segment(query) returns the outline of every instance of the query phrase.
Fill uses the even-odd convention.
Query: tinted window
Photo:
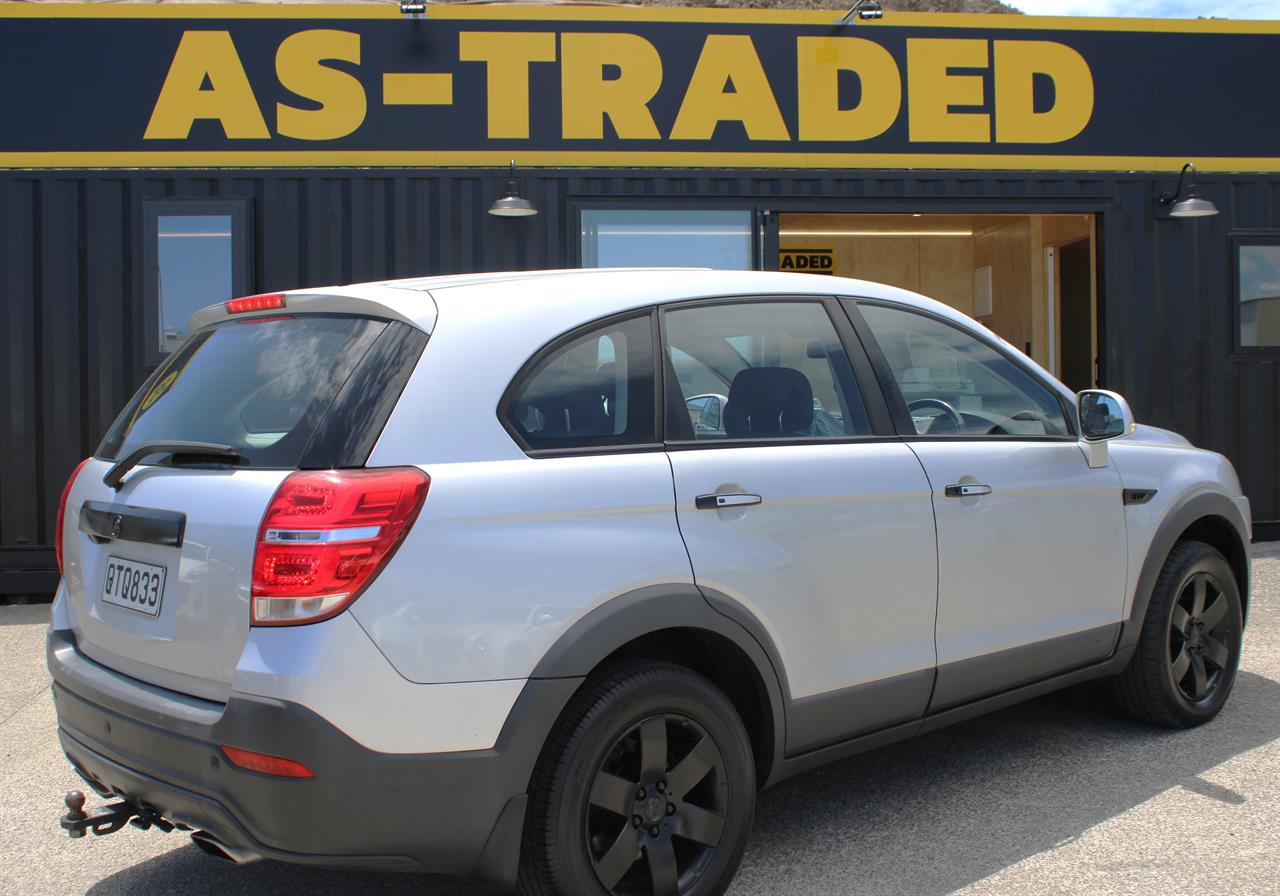
[[[1060,403],[1054,394],[1013,361],[974,336],[954,326],[920,314],[882,306],[862,305],[860,310],[887,359],[909,409],[917,435],[1069,436],[1070,432]]]
[[[870,434],[870,425],[847,358],[824,306],[815,302],[754,302],[676,309],[665,313],[669,359],[685,402],[671,405],[669,438],[722,439],[833,437]]]
[[[1239,346],[1248,348],[1263,347],[1280,349],[1280,241],[1267,244],[1237,246],[1239,321]]]
[[[229,198],[198,198],[194,199],[148,199],[143,201],[144,238],[143,245],[143,294],[145,299],[146,359],[148,366],[157,365],[165,355],[177,350],[188,338],[188,319],[196,310],[252,291],[250,255],[251,238],[248,200]]]
[[[232,321],[197,334],[164,362],[113,425],[98,452],[101,458],[114,459],[147,441],[197,441],[231,445],[253,466],[294,467],[335,396],[388,324],[382,321],[348,317],[304,316]]]
[[[554,350],[520,379],[507,413],[509,422],[532,449],[605,447],[615,445],[651,444],[655,442],[652,325],[648,315],[600,326]]]
[[[749,210],[719,210],[644,209],[583,210],[581,222],[581,248],[584,267],[616,267],[681,266],[747,270],[751,268],[753,213]]]
[[[232,297],[232,217],[228,215],[160,215],[157,222],[158,290],[160,321],[160,351],[167,353],[178,347],[187,337],[187,320],[198,309]]]

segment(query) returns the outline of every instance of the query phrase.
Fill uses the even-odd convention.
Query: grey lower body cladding
[[[368,750],[306,708],[281,701],[235,694],[225,705],[195,701],[128,678],[84,658],[66,632],[51,632],[48,651],[61,744],[70,761],[95,790],[147,806],[165,818],[209,833],[235,853],[304,864],[445,872],[500,886],[514,883],[529,780],[545,735],[579,680],[563,679],[528,682],[495,746],[489,750],[419,755],[384,754]],[[308,779],[281,778],[240,769],[226,760],[221,744],[301,761],[316,774]]]

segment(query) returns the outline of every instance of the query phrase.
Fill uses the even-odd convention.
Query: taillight
[[[56,560],[60,575],[63,574],[64,564],[64,555],[63,540],[66,506],[70,492],[80,472],[91,458],[85,458],[77,466],[67,481],[62,491],[56,519],[55,536],[55,548]]]
[[[283,294],[277,293],[275,294],[263,294],[233,299],[225,302],[224,306],[228,314],[235,314],[283,308],[287,305]]]
[[[296,778],[311,778],[315,775],[305,764],[289,759],[223,745],[220,749],[234,765],[252,771],[276,776]]]
[[[320,621],[343,611],[373,579],[395,551],[419,513],[431,482],[427,475],[415,467],[364,470],[301,471],[290,474],[279,487],[265,513],[258,534],[253,566],[251,622],[256,625],[285,625]]]

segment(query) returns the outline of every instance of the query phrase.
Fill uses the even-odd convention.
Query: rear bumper
[[[61,744],[70,761],[100,793],[113,793],[151,806],[168,820],[206,831],[236,849],[287,862],[449,873],[501,886],[514,883],[529,779],[546,734],[578,683],[577,679],[531,680],[523,690],[495,746],[488,750],[412,755],[380,753],[365,748],[307,708],[284,701],[234,694],[226,704],[212,703],[150,686],[96,664],[78,651],[69,631],[50,631],[48,652]],[[285,779],[243,770],[230,764],[218,748],[224,744],[297,760],[316,772],[312,779]]]

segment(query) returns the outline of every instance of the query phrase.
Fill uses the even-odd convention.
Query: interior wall
[[[798,237],[781,239],[782,250],[811,248],[817,241],[834,249],[835,275],[885,283],[925,294],[971,315],[973,308],[973,282],[974,248],[971,240],[939,237],[830,237],[817,240]]]
[[[1030,221],[1025,218],[1015,218],[977,234],[974,239],[974,263],[977,268],[992,267],[992,315],[978,318],[987,326],[1016,347],[1042,363],[1048,362],[1046,357],[1037,357],[1033,343],[1033,306],[1035,295],[1032,280],[1032,238]]]
[[[1050,367],[1050,316],[1058,311],[1050,305],[1051,285],[1045,249],[1093,235],[1094,221],[1091,215],[784,214],[781,219],[780,249],[830,249],[834,257],[833,274],[900,286],[934,298],[975,317],[975,271],[989,265],[992,270],[992,313],[977,319],[1042,365]],[[914,234],[941,230],[960,235],[932,236]],[[1062,330],[1055,319],[1051,337],[1057,339]],[[892,236],[849,235],[888,231]]]

